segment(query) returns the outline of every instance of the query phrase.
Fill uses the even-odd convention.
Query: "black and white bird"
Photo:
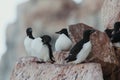
[[[41,61],[46,62],[46,61],[50,61],[54,62],[54,60],[52,59],[54,59],[52,51],[52,47],[50,43],[51,41],[51,37],[47,35],[43,35],[42,37],[34,38],[32,34],[32,28],[27,28],[26,31],[27,36],[24,41],[25,50],[26,50],[29,56],[31,56],[38,57]]]
[[[32,54],[31,51],[32,53],[31,44],[34,39],[35,39],[32,34],[32,28],[27,28],[26,31],[27,36],[26,37],[24,40],[24,43],[25,49],[29,56],[30,55]]]
[[[45,62],[50,61],[54,62],[54,56],[53,58],[52,48],[50,43],[51,41],[51,37],[47,35],[44,35],[44,36],[36,38],[32,41],[31,46],[32,52],[32,56],[38,57],[41,61],[41,62]]]
[[[55,50],[58,51],[65,51],[69,50],[72,46],[72,42],[68,34],[68,32],[66,28],[63,28],[63,29],[57,32],[56,33],[56,34],[60,34],[57,40],[56,41],[55,46]]]
[[[87,57],[91,51],[91,47],[92,47],[90,40],[90,35],[94,32],[96,31],[94,30],[88,30],[84,31],[83,35],[83,39],[76,43],[70,51],[69,55],[66,59],[65,57],[66,62],[71,62],[77,64],[83,62]]]
[[[118,32],[119,30],[120,32],[120,22],[115,22],[114,27],[115,28],[111,29],[107,28],[105,31],[105,32],[111,40],[112,35]]]

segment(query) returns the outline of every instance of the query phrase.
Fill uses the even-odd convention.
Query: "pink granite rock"
[[[120,21],[120,0],[105,0],[101,11],[102,17],[101,16],[102,21],[101,19],[102,23],[102,26],[104,26],[104,30],[107,26],[109,28],[113,28],[113,26],[116,21]],[[111,77],[110,76],[113,78],[109,78],[106,80],[120,80],[120,65],[116,68],[116,71],[111,75],[107,77]],[[115,51],[117,57],[120,64],[120,50],[120,49],[116,48]]]
[[[100,64],[96,63],[89,63],[74,65],[68,65],[54,64],[48,63],[38,64],[35,62],[33,62],[34,59],[34,61],[36,60],[37,62],[38,59],[34,57],[24,57],[20,59],[19,59],[17,63],[16,63],[10,79],[11,80],[103,80],[102,72]]]
[[[91,35],[92,50],[92,55],[91,53],[93,59],[92,62],[97,62],[101,64],[104,74],[105,75],[111,74],[114,69],[115,66],[118,66],[119,63],[117,58],[115,54],[115,52],[108,37],[105,33],[98,31],[97,31]]]
[[[102,26],[104,26],[104,28],[109,27],[109,28],[113,28],[113,26],[116,21],[120,21],[120,0],[105,0],[101,11],[102,17],[101,16],[102,21],[101,19],[102,23]]]
[[[69,33],[70,36],[73,42],[75,43],[82,39],[83,35],[82,37],[84,30],[90,29],[94,29],[93,28],[87,25],[82,23],[77,23],[79,24],[70,25],[68,29]]]
[[[68,56],[69,52],[70,51],[64,51],[60,52],[54,52],[55,60],[56,61],[55,64],[66,64],[65,58]]]

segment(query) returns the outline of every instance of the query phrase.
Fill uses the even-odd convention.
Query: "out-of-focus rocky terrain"
[[[46,34],[52,35],[51,36],[53,40],[53,51],[54,49],[54,43],[58,35],[54,35],[56,34],[54,32],[59,30],[64,27],[68,27],[68,25],[69,25],[81,22],[86,24],[92,26],[97,29],[103,30],[103,24],[101,27],[101,18],[100,13],[101,7],[103,4],[104,0],[98,0],[100,1],[92,0],[84,0],[80,3],[78,4],[71,0],[29,0],[28,2],[18,5],[17,10],[17,17],[16,22],[12,23],[9,24],[7,30],[7,52],[2,56],[2,60],[0,64],[0,80],[7,80],[10,78],[10,74],[17,59],[21,57],[26,56],[26,54],[23,43],[25,36],[26,36],[25,31],[27,27],[32,27],[33,29],[33,34],[36,38],[37,37],[41,35]],[[105,6],[105,3],[104,4]]]

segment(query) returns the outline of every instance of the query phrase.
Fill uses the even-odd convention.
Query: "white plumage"
[[[72,45],[72,41],[64,34],[61,34],[56,41],[55,46],[55,50],[58,51],[69,50],[70,49]]]
[[[54,61],[53,58],[51,46],[50,44],[51,38],[50,36],[46,35],[43,36],[38,38],[34,38],[32,34],[32,28],[27,28],[26,31],[27,36],[24,41],[24,45],[27,52],[29,56],[32,56],[40,58],[42,61],[46,61],[45,62],[50,60],[51,58],[51,61]]]
[[[31,50],[32,52],[31,46],[31,42],[34,40],[32,39],[27,36],[24,41],[24,43],[25,49],[28,55],[31,55]]]
[[[45,61],[45,62],[50,60],[49,55],[49,50],[47,45],[44,45],[41,38],[37,38],[33,40],[31,44],[32,53],[31,56],[34,56],[39,58],[43,61]]]
[[[75,64],[83,62],[85,59],[86,61],[86,59],[91,51],[91,48],[92,46],[90,41],[84,44],[82,49],[81,50],[78,54],[77,56],[77,60],[73,61],[74,64],[75,62]]]

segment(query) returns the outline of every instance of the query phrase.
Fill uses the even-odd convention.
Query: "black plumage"
[[[53,52],[52,51],[52,47],[50,43],[51,41],[51,37],[47,35],[45,35],[41,37],[42,39],[43,44],[48,46],[49,52],[49,56],[51,61],[54,62],[55,62],[54,59]]]
[[[68,37],[69,37],[68,32],[66,28],[63,28],[63,29],[57,32],[54,33],[59,34],[63,34],[63,33]]]
[[[76,60],[77,58],[78,53],[80,52],[83,47],[84,44],[88,42],[90,38],[90,34],[94,32],[96,30],[88,30],[84,31],[83,35],[83,39],[76,43],[70,51],[69,55],[65,60],[68,62]]]
[[[68,62],[76,60],[76,57],[77,55],[83,47],[83,46],[85,42],[83,38],[82,40],[81,40],[77,43],[76,43],[72,49],[70,51],[69,56],[64,60],[68,60],[66,61]]]
[[[108,29],[108,27],[105,31],[105,32],[110,39],[112,37],[112,33],[114,29]]]
[[[32,39],[35,39],[32,34],[32,28],[27,28],[26,31],[27,36]]]

